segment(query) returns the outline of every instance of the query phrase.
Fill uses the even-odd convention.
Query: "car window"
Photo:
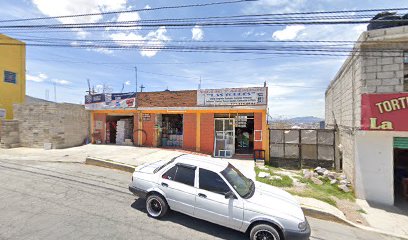
[[[172,180],[176,179],[175,178],[176,173],[177,169],[177,166],[175,166],[171,168],[162,175],[162,178]]]
[[[199,188],[205,190],[216,193],[220,194],[224,194],[230,191],[230,189],[223,179],[216,173],[205,169],[204,169],[199,168]]]
[[[178,182],[192,186],[194,186],[195,173],[195,169],[194,168],[190,168],[178,165],[175,166],[171,168],[162,175],[162,178],[175,181]]]
[[[195,170],[195,169],[181,166],[177,166],[177,170],[175,178],[175,181],[186,184],[192,186],[194,186]]]

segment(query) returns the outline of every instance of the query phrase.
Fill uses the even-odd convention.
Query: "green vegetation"
[[[326,179],[322,179],[320,180],[324,183],[322,185],[318,185],[313,183],[310,179],[306,179],[302,178],[303,179],[299,180],[301,182],[307,184],[307,187],[314,192],[316,192],[320,195],[324,195],[331,196],[335,197],[339,199],[346,199],[351,201],[355,201],[355,198],[353,192],[351,191],[347,193],[338,188],[337,184],[330,184],[330,180]]]
[[[256,180],[260,182],[268,184],[273,186],[287,188],[289,187],[293,187],[293,180],[288,176],[274,173],[274,169],[275,171],[278,169],[270,168],[269,167],[269,171],[262,170],[257,167],[255,167],[256,176]],[[277,176],[281,177],[281,179],[277,179],[263,178],[258,177],[259,172],[267,172],[271,174],[271,176]]]
[[[358,209],[357,211],[363,214],[367,214],[367,212],[366,211],[362,209]]]
[[[266,166],[267,170],[265,169],[260,169],[259,167],[255,167],[256,176],[256,180],[264,183],[283,188],[287,191],[294,195],[297,195],[303,197],[314,198],[321,201],[325,202],[331,205],[336,206],[336,199],[343,199],[351,201],[355,201],[354,195],[351,191],[347,193],[338,188],[337,184],[330,184],[330,180],[322,177],[318,177],[323,183],[322,185],[318,185],[314,183],[311,179],[306,179],[302,177],[302,172],[297,172],[298,176],[288,177],[290,176],[274,173],[282,169]],[[272,176],[280,176],[282,179],[259,178],[258,176],[259,172],[268,172]],[[303,187],[294,187],[294,181],[297,181],[306,185]],[[362,214],[364,210],[361,209],[360,211]]]
[[[291,189],[287,189],[285,190],[294,195],[295,195],[303,197],[313,198],[327,203],[331,205],[336,207],[336,202],[332,197],[321,192],[317,192],[310,189],[305,190],[301,192],[292,190]]]

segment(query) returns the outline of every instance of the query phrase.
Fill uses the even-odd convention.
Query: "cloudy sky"
[[[118,45],[125,44],[119,40],[142,40],[147,45],[150,41],[163,46],[167,44],[182,44],[178,41],[247,40],[355,40],[367,26],[363,25],[344,26],[340,25],[295,25],[285,26],[218,28],[203,28],[198,24],[192,28],[176,29],[160,27],[146,29],[135,27],[117,31],[107,28],[102,31],[89,31],[82,29],[63,31],[56,33],[28,31],[3,31],[3,33],[19,39],[44,38],[60,38],[69,39],[71,47],[43,47],[27,46],[27,94],[36,97],[54,99],[54,83],[57,85],[57,102],[83,103],[88,78],[98,91],[104,85],[119,93],[124,85],[124,92],[135,90],[135,66],[137,66],[139,83],[145,85],[145,91],[161,91],[167,88],[171,90],[197,89],[200,79],[202,88],[216,88],[262,86],[265,80],[269,87],[269,110],[271,115],[288,117],[313,115],[319,117],[324,117],[324,90],[342,64],[344,57],[311,56],[262,56],[252,53],[242,54],[173,52],[157,51],[140,51],[136,49],[116,50],[101,48],[78,49],[73,47],[80,42],[104,39],[117,41]],[[343,0],[258,0],[260,1],[196,8],[173,9],[105,15],[95,15],[82,18],[67,18],[50,21],[54,23],[65,23],[140,20],[218,16],[291,12],[322,11],[402,7],[407,5],[405,1],[399,0],[389,1],[367,0],[363,1]],[[200,3],[204,1],[180,0],[167,1],[163,0],[146,1],[139,0],[16,0],[14,1],[3,1],[0,9],[1,19],[10,19],[106,12]]]

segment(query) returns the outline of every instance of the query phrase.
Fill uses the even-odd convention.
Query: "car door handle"
[[[170,186],[166,183],[162,183],[161,184],[163,187],[167,187]]]
[[[198,196],[203,198],[207,198],[207,196],[205,194],[199,193]]]

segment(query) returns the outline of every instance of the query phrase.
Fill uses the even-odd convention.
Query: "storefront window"
[[[161,139],[160,146],[164,147],[168,147],[181,148],[183,145],[183,115],[181,114],[162,114],[159,119],[161,118],[161,121],[159,121],[159,135],[160,135],[159,139]]]

